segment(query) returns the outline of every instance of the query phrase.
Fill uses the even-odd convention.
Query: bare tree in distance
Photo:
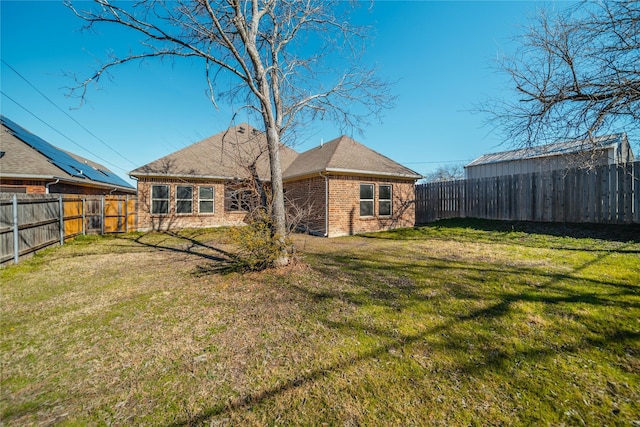
[[[432,172],[425,175],[423,182],[427,183],[434,182],[440,182],[457,180],[464,179],[465,176],[464,167],[462,164],[457,163],[453,164],[442,165],[437,168]]]
[[[640,1],[585,1],[561,11],[542,10],[523,36],[517,39],[519,46],[515,53],[499,61],[499,67],[510,77],[517,96],[517,101],[498,100],[483,106],[481,110],[488,113],[488,124],[504,136],[505,142],[520,146],[530,146],[571,139],[584,139],[587,148],[596,149],[596,137],[608,133],[626,132],[630,134],[640,131]]]
[[[373,68],[364,67],[360,59],[368,36],[367,28],[349,24],[348,13],[358,2],[315,0],[184,0],[164,1],[150,0],[116,3],[109,0],[93,0],[90,4],[68,0],[66,4],[77,16],[85,21],[87,29],[103,24],[121,27],[142,37],[138,46],[123,57],[112,56],[86,79],[80,79],[74,93],[84,99],[89,85],[97,82],[113,68],[123,64],[153,58],[201,58],[209,94],[214,105],[222,98],[254,114],[262,122],[268,143],[271,177],[273,228],[274,238],[284,239],[287,232],[281,166],[277,147],[300,125],[318,119],[330,120],[340,125],[342,129],[359,130],[372,118],[379,118],[382,110],[390,106],[393,100],[388,83],[377,78]],[[333,69],[327,58],[337,54],[344,68]],[[281,262],[287,262],[285,253]]]

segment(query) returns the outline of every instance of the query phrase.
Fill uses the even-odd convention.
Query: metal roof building
[[[634,156],[625,133],[620,133],[595,138],[591,140],[575,140],[519,149],[486,154],[474,160],[465,166],[465,174],[467,179],[481,178],[558,170],[587,166],[597,166],[609,164],[622,164],[634,161]]]

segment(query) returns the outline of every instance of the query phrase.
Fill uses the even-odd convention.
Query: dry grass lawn
[[[0,271],[0,324],[2,361],[0,415],[4,425],[398,425],[640,425],[640,236],[636,227],[599,235],[592,230],[548,227],[542,230],[515,225],[453,221],[408,230],[334,239],[294,236],[300,260],[287,268],[256,273],[229,272],[224,269],[234,251],[223,229],[82,238]]]

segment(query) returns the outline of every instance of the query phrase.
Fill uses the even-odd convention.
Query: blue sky
[[[85,104],[79,107],[79,99],[67,97],[69,87],[75,84],[72,74],[86,78],[111,51],[123,53],[136,44],[139,37],[115,28],[103,26],[92,32],[80,31],[83,23],[59,1],[0,1],[1,22],[1,113],[54,145],[103,164],[126,179],[128,171],[228,128],[233,108],[221,104],[217,110],[207,98],[203,65],[190,60],[128,64],[112,71],[111,77],[90,88]],[[507,78],[495,70],[495,59],[514,50],[514,40],[538,9],[548,3],[521,1],[382,1],[358,11],[357,19],[375,28],[376,37],[369,42],[364,61],[379,66],[380,77],[397,82],[392,89],[397,98],[395,108],[386,111],[381,124],[375,123],[353,138],[422,174],[427,174],[442,165],[464,164],[485,153],[509,148],[484,125],[484,116],[471,112],[478,104],[493,96],[508,97],[512,95]],[[302,151],[339,136],[339,125],[313,123],[294,149]],[[553,7],[563,8],[570,3],[558,2]]]

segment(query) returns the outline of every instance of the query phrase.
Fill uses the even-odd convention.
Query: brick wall
[[[3,179],[0,183],[1,188],[0,189],[1,192],[10,193],[43,194],[47,193],[46,192],[45,181],[29,180],[7,180]]]
[[[96,187],[66,183],[61,183],[53,184],[53,180],[5,180],[3,179],[1,183],[3,192],[11,192],[33,194],[46,194],[47,190],[45,185],[49,184],[49,192],[57,194],[69,194],[92,195],[132,195],[130,192],[112,191],[112,188],[100,187]]]
[[[60,184],[50,185],[49,190],[50,193],[74,194],[87,195],[131,195],[133,194],[117,190],[112,192],[113,189],[107,188],[100,188],[96,187],[82,186],[70,184]]]
[[[325,178],[321,176],[317,176],[309,178],[295,181],[284,182],[285,198],[289,219],[296,224],[298,229],[318,235],[324,235],[326,231],[325,214]]]
[[[139,178],[138,183],[138,230],[143,231],[188,228],[199,228],[234,225],[243,225],[247,212],[225,212],[225,195],[224,191],[225,185],[224,181],[177,180],[163,179],[165,180]],[[151,185],[168,185],[170,193],[169,210],[169,215],[151,215]],[[176,214],[176,193],[178,185],[193,186],[193,214]],[[214,187],[214,213],[199,213],[199,186]]]
[[[332,237],[404,227],[411,227],[415,225],[415,191],[413,181],[409,181],[379,178],[369,178],[346,176],[331,176],[329,180],[329,229],[328,236]],[[360,183],[374,185],[374,216],[360,217]],[[392,216],[379,216],[378,211],[378,188],[380,184],[387,185],[392,185]]]
[[[392,179],[343,176],[328,176],[329,198],[329,224],[328,237],[347,235],[403,227],[412,227],[415,223],[415,190],[413,181]],[[176,228],[197,228],[245,224],[246,212],[225,212],[225,181],[172,180],[144,179],[138,180],[138,230],[143,231]],[[322,175],[284,183],[286,203],[289,219],[306,231],[325,236],[326,226],[325,179]],[[150,215],[151,185],[168,185],[170,193],[169,215]],[[193,185],[193,214],[176,214],[176,191],[178,185]],[[360,217],[360,183],[374,184],[374,215],[369,217]],[[198,186],[214,187],[214,213],[199,214],[198,209]],[[392,216],[380,216],[378,210],[378,185],[392,185]]]

